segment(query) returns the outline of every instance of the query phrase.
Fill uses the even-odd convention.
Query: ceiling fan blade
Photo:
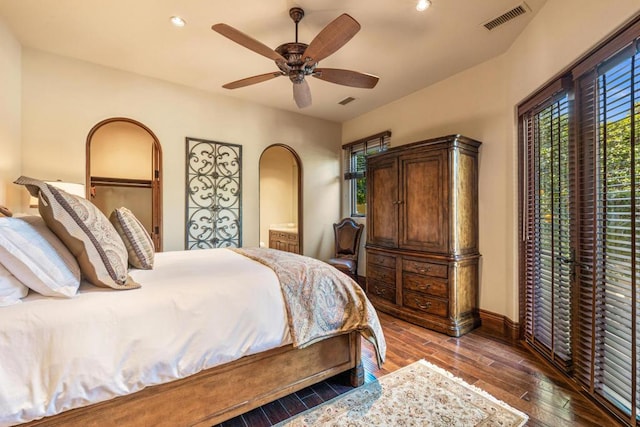
[[[314,72],[313,76],[319,79],[333,83],[353,87],[370,89],[375,87],[379,80],[378,77],[370,74],[362,73],[350,70],[327,68],[316,68]]]
[[[360,24],[348,14],[342,14],[320,31],[320,32],[311,42],[303,54],[303,58],[306,63],[316,63],[334,53],[350,40],[361,28]]]
[[[226,89],[234,89],[239,88],[258,83],[266,81],[276,77],[282,76],[284,74],[281,72],[271,72],[246,78],[225,84],[226,85],[221,86]]]
[[[303,80],[299,83],[293,83],[293,96],[296,103],[299,108],[304,108],[310,106],[312,102],[310,89],[308,84],[306,80]]]
[[[286,62],[285,58],[267,46],[260,42],[234,28],[226,24],[220,23],[212,26],[213,30],[233,41],[259,54],[276,61],[282,61]]]

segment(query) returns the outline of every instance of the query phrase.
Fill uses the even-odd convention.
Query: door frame
[[[303,204],[303,167],[301,159],[296,151],[291,147],[285,144],[280,143],[276,143],[265,147],[260,155],[258,167],[259,201],[260,203],[260,182],[261,178],[260,167],[262,158],[264,154],[268,149],[278,147],[283,148],[290,152],[296,161],[298,168],[298,193],[297,197],[298,203],[298,237],[299,253],[304,255],[303,238]],[[260,214],[259,214],[258,241],[260,241],[260,231],[261,227],[260,220]],[[259,211],[260,213],[260,205],[259,207]]]
[[[145,130],[153,138],[152,163],[153,170],[154,172],[152,182],[152,222],[153,232],[151,236],[154,243],[155,249],[158,253],[162,251],[162,232],[163,228],[162,223],[162,175],[162,150],[161,145],[157,137],[152,130],[142,123],[136,120],[124,117],[113,117],[101,121],[92,127],[88,134],[86,141],[86,164],[85,168],[86,196],[87,200],[91,200],[91,172],[90,168],[91,152],[91,144],[94,134],[102,127],[111,123],[118,122],[126,122],[137,126]]]

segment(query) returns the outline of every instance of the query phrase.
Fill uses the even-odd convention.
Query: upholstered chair
[[[334,257],[326,261],[331,265],[350,276],[357,281],[358,277],[357,273],[359,248],[361,235],[364,225],[356,223],[352,218],[345,218],[336,224],[333,224],[335,241],[335,252]]]

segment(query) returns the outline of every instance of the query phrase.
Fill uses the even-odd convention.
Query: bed
[[[20,424],[33,425],[213,425],[339,373],[348,371],[354,387],[364,382],[360,357],[360,336],[373,342],[381,363],[384,358],[385,343],[375,311],[358,286],[346,276],[322,262],[294,254],[269,249],[247,248],[168,252],[155,254],[153,269],[127,269],[124,290],[100,286],[83,279],[75,294],[69,298],[47,296],[31,291],[17,303],[0,308],[0,426]],[[2,223],[0,217],[0,263],[2,259]]]

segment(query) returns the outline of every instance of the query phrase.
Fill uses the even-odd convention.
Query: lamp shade
[[[75,183],[60,181],[46,181],[46,183],[62,190],[70,194],[85,198],[85,189],[84,184]],[[38,200],[36,197],[30,196],[29,207],[34,208],[38,207]]]

